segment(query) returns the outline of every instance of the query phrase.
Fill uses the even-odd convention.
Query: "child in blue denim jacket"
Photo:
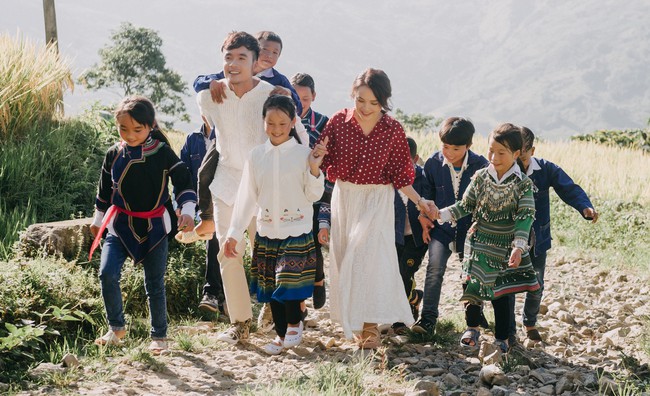
[[[526,293],[523,315],[523,323],[525,327],[527,338],[533,341],[542,341],[542,337],[536,328],[537,316],[539,312],[542,295],[547,252],[551,247],[550,216],[550,208],[549,191],[551,186],[561,199],[580,213],[586,219],[595,223],[599,216],[584,190],[571,179],[560,167],[553,163],[540,158],[533,157],[535,150],[534,142],[535,136],[529,128],[521,127],[524,144],[520,159],[524,167],[523,171],[533,182],[537,189],[534,195],[536,214],[532,229],[530,243],[532,264],[536,271],[541,290],[539,293]],[[514,342],[516,331],[514,310],[515,306],[515,295],[510,295],[511,312],[510,339]]]
[[[219,247],[218,240],[215,234],[211,233],[204,238],[206,241],[206,256],[205,283],[202,290],[203,294],[202,298],[199,304],[199,309],[210,312],[218,312],[223,316],[225,313],[225,297],[218,259]],[[192,182],[195,193],[197,190],[197,184],[200,167],[210,144],[214,144],[215,134],[204,117],[202,126],[187,136],[186,141],[181,149],[180,158],[188,167],[192,175]],[[182,242],[186,242],[183,238],[191,233],[187,233],[179,232],[176,237]]]
[[[423,196],[428,199],[433,199],[437,207],[442,208],[452,205],[461,199],[474,173],[488,164],[487,159],[471,151],[472,140],[475,129],[472,123],[468,119],[457,117],[450,117],[443,122],[439,134],[442,145],[442,150],[433,154],[425,163],[424,169],[427,180],[431,190],[429,195]],[[439,316],[438,308],[441,292],[443,279],[448,261],[453,253],[458,253],[462,257],[465,238],[473,217],[468,216],[461,219],[453,226],[447,223],[433,225],[428,219],[420,217],[424,230],[424,240],[428,243],[429,255],[429,260],[425,279],[424,294],[421,317],[412,327],[412,331],[423,334],[433,333]]]

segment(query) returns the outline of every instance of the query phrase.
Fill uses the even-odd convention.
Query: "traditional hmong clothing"
[[[535,211],[533,192],[534,186],[531,180],[519,172],[513,172],[498,184],[490,174],[488,168],[477,171],[461,201],[447,208],[450,212],[453,221],[471,213],[474,221],[466,236],[463,268],[467,286],[461,300],[477,304],[482,300],[494,300],[508,294],[537,291],[539,286],[527,248],[522,255],[521,263],[518,268],[508,268],[508,261],[516,240],[527,242]]]
[[[251,279],[250,288],[251,294],[256,294],[259,302],[267,303],[274,299],[281,302],[288,300],[304,300],[312,296],[316,269],[316,251],[313,236],[311,232],[295,237],[289,237],[285,239],[273,239],[256,234],[251,269]]]
[[[172,229],[170,213],[163,208],[168,204],[169,197],[168,184],[168,176],[172,178],[177,205],[193,217],[196,200],[196,195],[193,188],[191,175],[186,166],[167,144],[149,136],[144,144],[132,148],[123,142],[114,145],[107,151],[102,168],[96,200],[96,209],[95,222],[101,221],[112,204],[117,210],[112,219],[105,219],[105,224],[110,233],[118,237],[135,263],[140,263],[148,252],[152,251],[168,234]],[[138,213],[149,213],[151,217],[138,215]]]

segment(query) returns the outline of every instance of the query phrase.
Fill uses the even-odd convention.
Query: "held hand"
[[[191,216],[190,216],[186,214],[178,217],[178,221],[177,226],[179,231],[186,232],[192,231],[194,228],[194,222]]]
[[[592,223],[596,223],[598,219],[599,215],[599,213],[593,208],[585,208],[582,213],[584,217],[588,220],[591,220]]]
[[[225,88],[226,90],[226,82],[223,80],[211,80],[209,87],[211,95],[213,101],[219,104],[223,103],[223,100],[226,99]]]
[[[518,248],[513,248],[510,257],[508,264],[509,268],[518,268],[521,262],[522,251]]]
[[[284,87],[280,86],[275,86],[273,90],[270,92],[269,96],[276,95],[286,96],[291,97],[291,91],[288,89]]]
[[[428,244],[431,240],[430,229],[434,228],[434,224],[431,220],[424,216],[419,216],[418,219],[423,229],[422,234],[423,241]]]
[[[181,212],[180,208],[177,208],[175,211],[176,216],[179,217],[181,216]]]
[[[94,225],[90,225],[90,231],[93,237],[96,237],[99,231],[100,227]]]
[[[439,213],[438,209],[433,201],[425,199],[421,199],[419,202],[420,211],[424,214],[431,220],[435,220],[439,219]]]
[[[328,154],[327,145],[330,137],[326,136],[323,141],[315,145],[311,152],[309,156],[309,164],[319,166],[322,164],[324,156]]]
[[[236,249],[237,241],[233,238],[232,237],[227,239],[224,245],[224,255],[229,258],[235,258],[238,254],[237,250]]]
[[[326,228],[321,228],[318,233],[318,241],[323,245],[328,245],[329,243],[329,230]]]

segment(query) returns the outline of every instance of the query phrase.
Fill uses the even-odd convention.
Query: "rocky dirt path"
[[[384,338],[385,347],[377,355],[369,358],[378,376],[364,379],[372,393],[396,395],[434,394],[453,395],[499,395],[518,394],[543,395],[598,394],[599,387],[613,383],[603,372],[622,372],[624,367],[630,367],[639,377],[650,378],[647,364],[649,357],[643,353],[640,345],[645,336],[643,327],[650,315],[650,283],[631,272],[616,269],[603,270],[596,264],[580,258],[554,253],[549,256],[540,327],[547,344],[530,349],[520,347],[510,354],[505,373],[493,371],[494,367],[481,364],[478,348],[468,349],[457,346],[458,334],[453,334],[454,342],[447,346],[407,343],[405,339],[388,334]],[[110,358],[102,363],[80,362],[86,380],[77,382],[63,390],[49,387],[32,390],[24,394],[62,393],[101,395],[211,395],[232,394],[247,387],[271,384],[285,376],[312,375],[316,367],[324,362],[347,362],[355,359],[360,353],[354,344],[343,339],[341,331],[329,320],[326,306],[322,311],[311,311],[304,343],[280,356],[268,357],[260,348],[272,338],[273,334],[252,334],[250,345],[234,347],[224,345],[215,340],[216,335],[212,323],[202,323],[197,326],[175,328],[176,333],[182,332],[196,340],[193,352],[184,351],[176,342],[170,354],[150,360],[121,357]],[[441,306],[441,319],[449,318],[460,323],[463,314],[458,299],[460,266],[457,262],[448,266]],[[481,337],[486,341],[481,356],[490,355],[490,335]],[[422,285],[423,269],[418,272],[418,284]],[[396,367],[390,373],[380,371],[386,367]],[[517,312],[520,312],[523,299],[519,298]],[[523,334],[520,329],[519,337],[524,345]]]

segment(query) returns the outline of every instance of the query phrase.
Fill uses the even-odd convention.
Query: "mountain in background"
[[[650,2],[603,0],[598,2],[543,0],[507,0],[450,2],[423,0],[384,2],[375,0],[311,2],[290,0],[280,2],[254,1],[233,2],[188,0],[182,2],[163,0],[155,2],[115,0],[110,2],[57,0],[56,7],[61,53],[72,59],[75,76],[99,60],[98,50],[108,42],[110,34],[123,20],[157,30],[164,41],[163,49],[170,67],[178,71],[190,85],[196,75],[221,70],[220,49],[224,37],[230,30],[273,30],[282,36],[285,46],[277,68],[289,77],[296,72],[307,72],[316,79],[318,96],[313,108],[327,115],[351,104],[350,87],[356,75],[367,67],[383,68],[388,74],[393,86],[393,106],[409,113],[420,112],[442,117],[457,115],[471,117],[480,133],[486,134],[499,122],[507,121],[528,126],[543,138],[565,138],[576,133],[587,133],[599,129],[642,128],[650,116],[650,74],[646,71],[650,56],[650,25],[645,21],[650,12]],[[5,2],[0,20],[0,31],[15,34],[17,28],[26,36],[42,40],[44,35],[41,1]],[[65,98],[69,114],[79,112],[92,101],[117,102],[119,93],[105,91],[94,94],[76,86],[75,92]],[[193,95],[185,100],[193,119],[193,125],[178,125],[181,129],[192,130],[200,121]]]

